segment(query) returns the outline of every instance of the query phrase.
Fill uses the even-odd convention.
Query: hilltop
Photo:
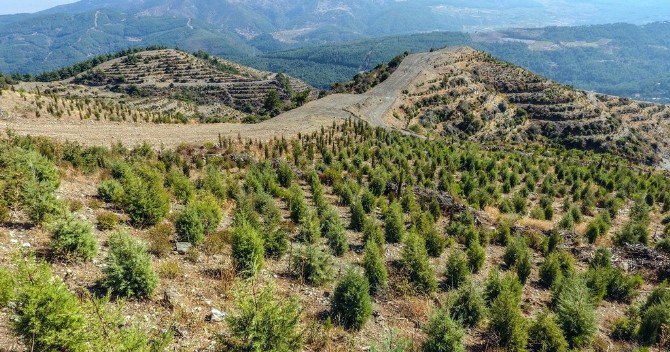
[[[285,75],[259,71],[199,52],[194,55],[182,51],[170,49],[159,49],[133,52],[103,62],[91,68],[78,72],[77,68],[86,67],[82,64],[38,77],[45,80],[53,76],[60,80],[49,82],[29,82],[18,85],[18,89],[49,96],[57,96],[74,101],[95,102],[104,105],[120,105],[120,111],[106,114],[101,110],[97,115],[89,108],[79,107],[74,115],[71,110],[59,117],[64,119],[125,121],[184,122],[191,120],[202,122],[225,122],[254,121],[276,115],[285,108],[289,109],[294,104],[301,104],[316,96],[317,91],[303,82]],[[270,94],[276,94],[276,106],[264,106]]]
[[[20,132],[35,134],[44,133],[57,137],[77,139],[84,143],[109,144],[119,133],[131,145],[140,143],[148,137],[157,144],[177,145],[182,142],[200,142],[216,140],[217,136],[270,137],[280,134],[290,135],[317,129],[333,120],[361,119],[375,126],[394,128],[428,136],[440,135],[490,144],[536,142],[576,149],[609,152],[639,163],[659,165],[667,161],[670,149],[668,144],[670,107],[581,91],[562,85],[470,48],[459,47],[401,57],[339,88],[362,94],[339,93],[311,102],[257,125],[219,124],[184,127],[175,127],[127,124],[107,133],[104,120],[76,118],[56,124],[33,119],[29,124],[20,119],[4,124]],[[76,82],[89,84],[79,94],[87,90],[94,96],[109,94],[123,96],[130,89],[164,95],[179,89],[192,92],[194,81],[212,89],[225,91],[229,85],[248,87],[251,77],[259,77],[255,84],[270,85],[278,83],[270,79],[262,79],[256,71],[239,69],[229,63],[227,70],[241,70],[238,74],[216,73],[222,77],[238,77],[243,82],[209,82],[201,76],[176,73],[169,75],[147,68],[146,72],[154,72],[151,78],[143,77],[139,70],[129,69],[133,65],[144,65],[145,55],[151,66],[149,52],[139,55],[135,64],[124,63],[128,58],[120,58],[61,82],[46,84],[53,90],[67,96]],[[158,105],[150,105],[155,97],[129,99],[155,110]],[[182,58],[194,58],[185,53],[164,51]],[[125,82],[110,84],[110,80],[122,75]],[[119,86],[125,93],[112,92]]]

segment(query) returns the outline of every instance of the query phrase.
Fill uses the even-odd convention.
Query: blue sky
[[[57,5],[75,2],[77,0],[0,0],[0,14],[9,14],[27,12],[34,12],[50,8]]]

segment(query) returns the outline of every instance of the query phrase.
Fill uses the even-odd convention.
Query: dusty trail
[[[388,79],[364,94],[335,94],[312,102],[259,124],[190,124],[186,125],[166,124],[90,121],[64,121],[10,118],[0,121],[0,129],[10,129],[21,135],[46,136],[61,140],[75,141],[87,145],[107,146],[119,142],[129,146],[140,144],[146,142],[155,146],[173,147],[185,143],[199,144],[216,141],[220,135],[224,137],[238,137],[265,140],[283,136],[288,137],[301,133],[308,133],[318,130],[323,126],[330,126],[333,122],[352,118],[365,120],[374,126],[385,127],[398,127],[389,121],[390,111],[401,96],[403,90],[410,85],[423,70],[432,69],[430,64],[431,58],[438,57],[456,49],[446,49],[438,52],[415,54],[408,56]]]

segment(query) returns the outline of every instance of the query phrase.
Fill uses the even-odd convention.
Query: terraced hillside
[[[429,64],[411,85],[405,88],[402,103],[394,107],[393,116],[415,131],[437,131],[444,135],[450,135],[473,140],[498,142],[505,141],[546,140],[571,148],[611,152],[639,162],[651,164],[659,162],[669,152],[668,136],[670,132],[670,107],[588,92],[583,92],[554,82],[511,64],[499,61],[485,53],[466,48],[432,55]]]
[[[9,112],[9,117],[0,126],[25,134],[42,135],[78,141],[82,143],[105,145],[118,140],[134,145],[147,141],[156,145],[177,145],[185,142],[198,143],[216,140],[218,136],[269,139],[281,135],[289,136],[318,129],[333,122],[354,118],[366,121],[372,125],[399,129],[432,136],[436,134],[489,143],[537,141],[571,148],[610,152],[636,162],[666,166],[669,159],[670,107],[640,102],[577,90],[563,86],[510,64],[498,61],[486,54],[469,48],[449,48],[438,51],[408,55],[390,74],[368,79],[363,74],[356,79],[365,85],[349,85],[352,90],[366,91],[360,94],[335,94],[310,102],[258,125],[224,124],[177,126],[160,126],[141,124],[114,124],[112,129],[105,120],[75,118],[69,121],[54,121],[15,119],[11,107],[3,107],[7,102],[0,103],[0,107]],[[102,67],[110,78],[122,76],[127,81],[118,83],[118,87],[136,87],[141,92],[151,87],[153,94],[197,86],[195,81],[224,91],[239,83],[207,83],[205,76],[165,75],[153,74],[151,80],[142,77],[140,70],[126,77],[122,67],[129,65],[120,59]],[[88,80],[88,85],[99,84],[91,75],[93,70],[68,81],[60,83],[60,94],[81,95],[72,89],[75,80]],[[124,95],[111,92],[116,85],[108,85],[81,88],[93,93]],[[142,104],[143,109],[156,109],[149,102],[155,98],[147,97],[136,100],[127,98],[113,101]],[[4,95],[17,104],[26,104],[35,96],[21,97],[13,91]],[[63,101],[55,101],[57,111],[76,111]],[[251,81],[255,71],[240,71],[236,76]],[[194,105],[200,110],[210,105]],[[205,113],[202,118],[206,120],[211,116]],[[132,118],[134,122],[147,120]],[[274,82],[270,79],[256,82]]]
[[[291,107],[297,98],[304,101],[310,97],[315,97],[316,91],[303,82],[284,75],[259,71],[201,53],[196,56],[178,50],[164,49],[145,51],[124,56],[104,63],[68,79],[62,81],[45,83],[27,83],[21,86],[29,91],[40,90],[48,94],[54,94],[75,99],[96,99],[106,101],[123,101],[130,109],[148,111],[161,114],[157,121],[173,120],[182,121],[194,118],[202,122],[215,122],[240,121],[248,115],[260,115],[273,116],[281,111],[268,111],[265,102],[270,94],[277,93],[282,109]]]

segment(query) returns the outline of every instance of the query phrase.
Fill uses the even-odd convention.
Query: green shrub
[[[124,190],[123,203],[124,207],[130,218],[132,223],[138,226],[152,226],[158,223],[166,216],[169,211],[169,195],[158,178],[154,175],[150,175],[143,178],[139,176],[133,175],[124,180],[123,186]]]
[[[571,255],[565,252],[554,252],[549,254],[539,268],[540,283],[543,287],[547,288],[551,287],[554,283],[563,278],[571,276],[574,272],[574,260]]]
[[[179,172],[171,171],[166,178],[166,185],[171,191],[175,198],[181,203],[185,204],[192,200],[195,194],[195,188],[193,184],[188,177]]]
[[[399,203],[393,201],[384,215],[385,231],[385,238],[388,243],[397,243],[401,242],[404,236],[405,228],[404,220],[402,210]]]
[[[331,280],[333,272],[332,263],[330,256],[315,246],[311,246],[305,249],[297,251],[297,252],[292,259],[292,271],[306,282],[314,286],[319,286]]]
[[[20,264],[15,302],[13,328],[22,338],[28,346],[37,351],[86,351],[88,337],[85,329],[88,323],[75,295],[70,292],[62,281],[53,277],[47,264],[37,264],[33,261]]]
[[[223,216],[219,204],[212,194],[208,193],[199,193],[197,199],[187,206],[187,208],[193,208],[197,213],[204,227],[205,234],[210,234],[217,230]],[[269,213],[263,215],[270,215]]]
[[[198,245],[204,240],[205,232],[205,227],[201,220],[200,215],[194,207],[187,206],[183,211],[178,214],[175,223],[175,228],[181,242],[189,242],[194,245]]]
[[[303,331],[300,325],[300,307],[296,301],[291,299],[287,300],[277,298],[274,289],[267,287],[257,293],[244,292],[237,295],[236,302],[238,312],[229,316],[226,320],[231,332],[231,337],[223,342],[222,351],[300,351],[304,340]]]
[[[109,252],[106,262],[106,266],[103,270],[105,277],[102,285],[115,295],[126,297],[148,297],[154,290],[158,283],[158,278],[151,266],[151,262],[149,254],[144,246],[132,238],[127,233],[119,232],[112,235],[109,241]]]
[[[15,280],[12,273],[8,270],[0,267],[0,309],[3,308],[13,299],[14,295],[15,284]]]
[[[531,273],[532,268],[531,255],[530,251],[526,251],[528,252],[523,253],[521,257],[518,260],[515,266],[517,275],[521,284],[526,284],[527,280]]]
[[[616,320],[612,326],[610,335],[614,340],[623,341],[632,341],[635,339],[639,322],[639,317],[634,320],[629,317],[623,317]]]
[[[452,318],[467,327],[473,327],[483,320],[486,314],[486,305],[481,292],[474,284],[469,284],[459,289],[450,305],[449,312]]]
[[[405,240],[404,246],[402,250],[400,263],[404,274],[409,282],[413,284],[413,288],[419,293],[427,294],[436,290],[437,284],[433,270],[430,265],[423,240],[416,233],[410,233]]]
[[[630,303],[637,295],[637,289],[645,282],[640,275],[628,275],[623,270],[617,269],[611,269],[609,272],[609,276],[607,286],[607,290],[606,299],[626,303]]]
[[[334,210],[330,209],[323,213],[321,224],[321,232],[326,239],[330,248],[334,255],[341,256],[349,249],[344,226],[340,218]]]
[[[586,235],[589,243],[593,244],[600,237],[606,234],[610,227],[611,220],[608,212],[603,212],[596,217],[588,226],[586,231]]]
[[[308,209],[304,194],[299,186],[295,186],[290,188],[289,199],[288,199],[290,215],[291,219],[294,223],[298,224],[302,223],[308,214]]]
[[[282,187],[287,188],[291,185],[293,181],[296,177],[294,172],[291,166],[287,163],[282,161],[277,169],[277,180]]]
[[[484,285],[484,298],[489,307],[495,299],[503,292],[507,291],[512,293],[519,299],[521,298],[522,290],[523,288],[517,277],[508,274],[501,278],[497,270],[491,270]]]
[[[434,224],[431,213],[422,213],[419,222],[418,230],[420,234],[422,234],[425,240],[427,252],[431,257],[440,257],[447,245],[447,241],[445,237],[439,233]]]
[[[96,219],[98,229],[102,231],[113,230],[118,226],[119,222],[119,218],[116,214],[112,212],[105,211],[97,214]]]
[[[356,200],[351,204],[350,208],[351,216],[349,228],[354,231],[362,232],[365,221],[366,215],[360,200]]]
[[[366,277],[370,285],[371,294],[374,294],[378,292],[386,286],[388,278],[388,274],[384,260],[380,249],[374,241],[368,241],[365,246],[364,261],[363,265]]]
[[[296,239],[303,243],[315,244],[319,240],[321,236],[321,225],[317,216],[315,212],[308,212],[301,222],[299,227],[299,231]]]
[[[547,312],[544,312],[537,315],[535,319],[531,324],[529,330],[529,337],[528,346],[531,351],[554,352],[568,352],[568,344],[561,329],[557,324],[554,316]]]
[[[331,305],[331,309],[334,319],[345,328],[351,330],[360,330],[368,320],[372,313],[372,304],[370,294],[370,288],[366,278],[358,274],[351,270],[349,270],[338,283],[334,290]]]
[[[528,244],[526,238],[522,237],[515,237],[509,242],[507,246],[503,257],[503,261],[506,267],[511,268],[515,266],[522,258],[528,256],[529,249]]]
[[[587,346],[595,335],[597,328],[595,313],[595,309],[590,292],[584,281],[578,278],[568,278],[562,282],[561,287],[555,298],[557,319],[571,348]]]
[[[601,247],[595,250],[594,258],[591,260],[590,265],[593,268],[608,268],[612,266],[612,259],[611,261],[612,253],[608,248]]]
[[[262,268],[265,251],[262,239],[257,230],[247,223],[243,222],[232,229],[232,234],[231,238],[232,244],[232,256],[234,268],[238,274],[244,277],[252,277]]]
[[[468,281],[471,274],[470,273],[467,257],[459,250],[455,250],[450,253],[447,259],[445,274],[446,278],[445,282],[447,287],[453,289],[459,288]]]
[[[458,323],[451,319],[448,313],[444,310],[440,310],[432,316],[428,325],[424,328],[427,338],[422,347],[422,351],[427,352],[464,352],[465,348],[463,344],[463,338],[465,334],[462,328],[458,324]]]
[[[522,314],[519,305],[519,298],[516,293],[508,289],[503,289],[491,303],[490,314],[490,322],[489,327],[499,338],[500,345],[508,350],[517,352],[526,351],[526,347],[528,338],[528,333],[525,319]]]
[[[623,227],[620,231],[616,233],[614,240],[617,245],[634,244],[644,244],[646,245],[649,241],[649,236],[648,224],[643,222],[629,221]]]
[[[71,217],[66,220],[63,220],[57,224],[55,229],[52,234],[51,245],[52,249],[57,255],[66,259],[88,261],[94,258],[98,251],[98,244],[96,239],[92,233],[92,226],[88,223]]]
[[[466,252],[468,263],[469,268],[472,273],[478,273],[483,267],[485,263],[486,259],[486,253],[483,247],[479,243],[478,241],[472,241],[469,245]]]
[[[270,258],[281,258],[285,254],[288,249],[290,243],[288,231],[282,228],[272,231],[263,231],[263,241],[265,252],[265,257]]]
[[[371,217],[369,217],[364,220],[363,233],[363,242],[366,243],[370,241],[374,241],[378,246],[383,247],[385,243],[385,239],[384,232],[377,220]]]
[[[114,203],[116,204],[121,203],[124,194],[123,187],[119,181],[115,180],[106,180],[101,182],[98,186],[98,197],[104,201],[110,203]]]
[[[172,241],[173,241],[174,229],[169,223],[164,222],[156,225],[147,231],[146,236],[149,246],[148,251],[159,258],[167,256],[174,248]]]
[[[362,193],[361,198],[361,204],[363,207],[364,211],[368,214],[370,214],[374,209],[376,205],[376,199],[374,194],[368,190],[367,189]]]
[[[661,341],[661,340],[667,332],[667,330],[670,325],[670,302],[665,301],[661,304],[656,304],[651,306],[644,310],[641,317],[641,323],[638,332],[638,337],[641,343],[648,346],[656,344]]]

